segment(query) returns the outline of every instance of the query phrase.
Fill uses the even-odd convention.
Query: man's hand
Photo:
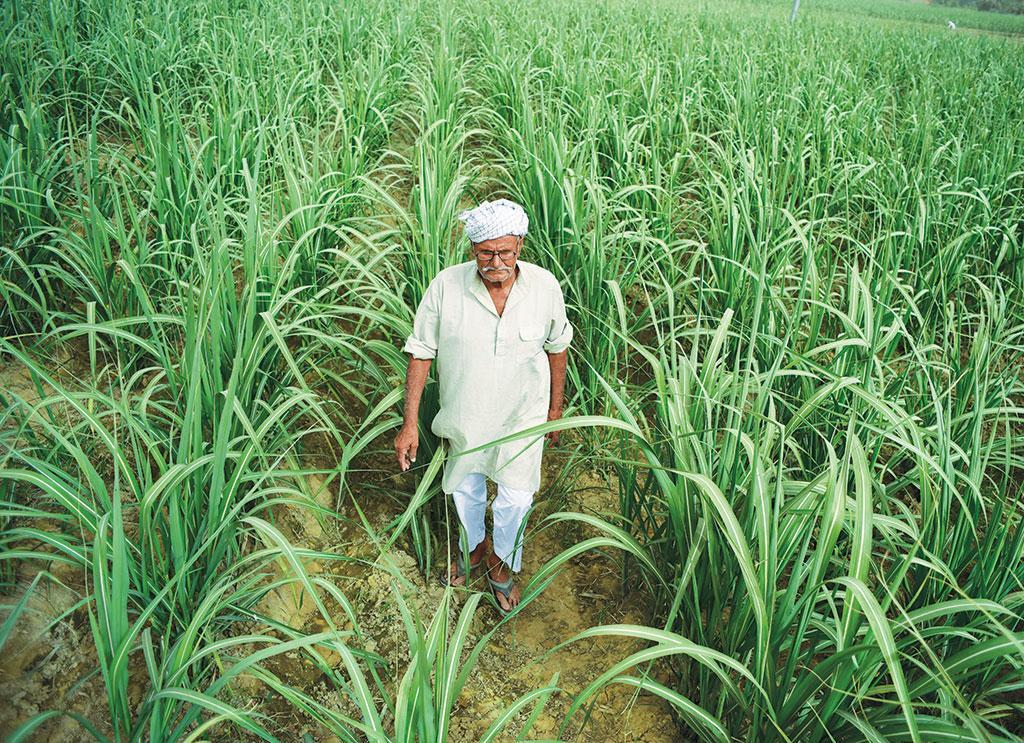
[[[551,445],[555,446],[559,443],[560,430],[555,430],[545,434],[545,438]],[[560,409],[549,409],[547,417],[547,421],[559,420],[562,416],[562,410]]]
[[[548,416],[546,420],[551,421],[561,419],[564,399],[564,388],[567,360],[567,351],[563,350],[559,352],[547,354],[551,378]],[[560,432],[556,430],[546,434],[545,438],[553,446],[558,444]]]
[[[402,472],[408,470],[415,461],[418,444],[418,430],[416,426],[404,425],[394,440],[394,445],[397,461]]]

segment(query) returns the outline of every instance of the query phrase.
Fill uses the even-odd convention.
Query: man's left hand
[[[558,445],[560,432],[558,429],[545,434],[545,438],[552,446]],[[562,415],[562,410],[560,409],[553,410],[549,409],[547,417],[547,421],[551,421],[561,419]]]

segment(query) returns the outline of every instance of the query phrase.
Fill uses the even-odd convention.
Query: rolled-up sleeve
[[[435,278],[428,287],[416,311],[412,332],[408,337],[402,350],[418,359],[432,359],[436,357],[440,330],[441,292],[441,282]]]
[[[553,315],[550,322],[548,335],[543,346],[545,353],[559,353],[567,349],[573,337],[573,329],[567,318],[565,308],[563,293],[559,284],[555,282],[552,289],[553,295],[552,305],[553,309]]]

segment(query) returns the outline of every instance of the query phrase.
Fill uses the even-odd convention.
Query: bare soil
[[[101,732],[110,732],[103,680],[99,673],[96,652],[87,618],[81,610],[64,616],[80,597],[79,576],[61,563],[52,563],[48,568],[54,579],[42,578],[32,593],[0,656],[0,721],[0,737],[4,738],[32,716],[51,709],[75,712],[90,720]],[[61,716],[48,721],[35,730],[31,739],[56,743],[76,743],[83,740],[83,730],[71,717]],[[16,597],[0,597],[0,604],[14,604],[29,586],[40,566],[21,564]]]

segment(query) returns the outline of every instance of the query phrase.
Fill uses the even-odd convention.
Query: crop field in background
[[[890,0],[805,0],[793,26],[787,1],[376,0],[16,0],[0,5],[0,690],[0,733],[14,740],[194,741],[697,740],[717,741],[1014,740],[1024,731],[1024,36],[1024,18]],[[457,212],[500,195],[523,203],[531,221],[523,255],[560,278],[572,324],[563,443],[545,454],[544,484],[528,526],[522,609],[500,622],[486,591],[437,588],[454,525],[437,477],[445,454],[429,432],[437,384],[425,389],[419,465],[399,475],[389,448],[400,422],[406,339],[419,298],[438,269],[467,259]]]
[[[981,11],[971,8],[958,6],[955,1],[950,4],[935,3],[928,0],[812,0],[802,5],[803,11],[813,17],[844,16],[846,20],[862,29],[872,21],[893,22],[888,28],[908,28],[927,28],[946,27],[948,21],[953,21],[959,31],[987,32],[1020,38],[1024,33],[1024,16],[1002,13]]]

